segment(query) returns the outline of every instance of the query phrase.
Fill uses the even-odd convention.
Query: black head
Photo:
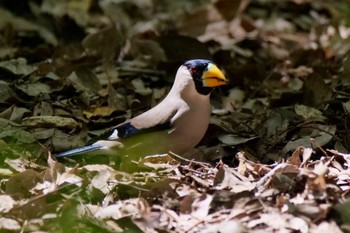
[[[215,86],[219,86],[225,84],[226,80],[223,74],[214,63],[209,60],[201,59],[193,59],[195,60],[190,60],[184,63],[184,66],[186,66],[191,74],[193,81],[194,81],[197,92],[203,95],[208,95],[212,90]]]

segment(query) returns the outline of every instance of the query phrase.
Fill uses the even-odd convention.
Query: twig
[[[314,138],[311,138],[310,140],[312,144],[313,144],[322,151],[323,154],[328,157],[329,155],[327,153],[320,145]]]
[[[186,162],[196,164],[210,166],[212,165],[209,163],[196,161],[192,159],[193,160],[187,159],[179,155],[174,153],[174,152],[169,151],[168,153],[172,158],[181,162]]]

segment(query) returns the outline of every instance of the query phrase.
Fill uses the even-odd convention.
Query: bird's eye
[[[191,74],[195,74],[199,71],[194,67],[190,67],[189,70]]]

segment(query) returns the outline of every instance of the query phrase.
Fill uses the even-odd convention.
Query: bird
[[[165,154],[170,151],[176,154],[180,155],[195,147],[203,138],[208,127],[211,114],[210,94],[215,87],[228,83],[223,72],[212,61],[204,59],[195,59],[187,61],[178,68],[173,85],[169,92],[163,100],[151,109],[108,130],[100,136],[98,140],[92,144],[55,154],[55,158],[59,158],[89,153],[105,153],[125,156],[131,158],[140,158],[150,155]]]

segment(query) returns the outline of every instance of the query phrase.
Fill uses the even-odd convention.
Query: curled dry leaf
[[[238,173],[235,168],[230,168],[226,166],[225,166],[221,168],[220,168],[217,173],[214,180],[214,184],[217,189],[228,189],[232,192],[235,193],[239,193],[245,191],[252,191],[256,186],[254,181]]]

